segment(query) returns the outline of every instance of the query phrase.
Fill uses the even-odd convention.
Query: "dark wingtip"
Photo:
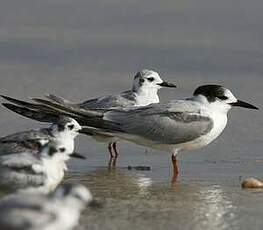
[[[8,100],[11,98],[5,95],[0,95],[3,99]]]
[[[3,106],[11,110],[14,108],[18,107],[10,103],[1,103]]]

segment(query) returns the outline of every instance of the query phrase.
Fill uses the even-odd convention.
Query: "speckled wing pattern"
[[[34,151],[38,151],[40,147],[40,140],[46,140],[47,142],[52,140],[53,138],[49,130],[47,129],[43,129],[39,130],[31,130],[23,132],[17,133],[0,138],[0,155],[18,153],[30,150]]]

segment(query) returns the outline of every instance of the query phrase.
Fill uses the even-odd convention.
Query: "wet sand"
[[[142,68],[151,68],[159,72],[164,79],[178,84],[178,90],[161,90],[160,95],[162,101],[190,96],[197,85],[205,84],[222,84],[230,88],[236,96],[262,108],[263,61],[262,1],[211,1],[207,0],[195,1],[165,1],[161,3],[149,1],[85,1],[77,0],[73,2],[60,0],[40,2],[29,0],[22,2],[13,0],[1,5],[0,12],[0,88],[2,94],[25,99],[49,93],[53,93],[74,101],[79,101],[128,89],[131,85],[133,75]],[[261,229],[263,223],[262,190],[242,190],[240,186],[242,178],[253,176],[263,180],[263,163],[262,144],[263,120],[262,112],[235,108],[229,115],[229,124],[221,136],[208,147],[192,152],[184,152],[179,155],[180,174],[176,186],[170,186],[171,170],[170,154],[156,151],[125,142],[119,143],[120,153],[116,170],[108,171],[106,146],[82,135],[77,140],[77,151],[87,154],[87,161],[71,161],[67,180],[86,184],[93,193],[98,205],[87,209],[81,219],[80,229],[240,229]],[[20,117],[0,106],[0,117],[1,135],[45,125]],[[133,166],[144,165],[152,167],[150,171],[136,171],[126,169],[129,165]]]
[[[86,210],[81,219],[81,226],[77,229],[175,229],[258,229],[263,225],[262,217],[262,208],[259,200],[262,199],[262,190],[254,191],[246,191],[240,189],[238,180],[232,178],[216,180],[192,177],[187,177],[180,180],[177,184],[172,186],[167,182],[157,182],[151,179],[151,174],[149,175],[142,173],[128,173],[126,170],[120,169],[110,172],[105,169],[98,169],[88,173],[75,173],[66,181],[80,181],[90,187],[96,198],[96,204]]]

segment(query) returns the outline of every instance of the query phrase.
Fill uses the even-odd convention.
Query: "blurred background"
[[[73,101],[80,101],[129,89],[136,72],[144,68],[154,69],[165,79],[179,85],[177,90],[160,90],[161,101],[189,97],[198,85],[210,83],[222,84],[232,89],[236,96],[262,108],[263,66],[263,32],[262,28],[263,16],[262,12],[263,4],[262,0],[224,0],[218,1],[204,0],[146,1],[128,0],[124,1],[114,0],[48,0],[44,1],[26,0],[25,1],[11,0],[2,2],[0,9],[0,89],[2,94],[24,99],[49,93],[53,93]],[[262,156],[262,113],[241,109],[236,109],[230,113],[230,124],[221,137],[208,147],[182,156],[183,160],[203,161],[246,160],[250,157],[254,159]],[[131,162],[142,163],[158,166],[163,159],[163,166],[169,168],[170,156],[130,144],[124,144],[120,146],[123,155],[120,159],[125,167]],[[0,106],[0,117],[1,135],[34,127],[40,127],[38,123],[20,117]],[[97,143],[85,137],[79,137],[77,149],[90,155],[89,165],[105,165],[107,158],[105,145]],[[150,158],[145,151],[153,153]],[[83,163],[83,169],[87,168],[87,163]],[[80,169],[74,165],[73,169]]]
[[[263,63],[263,0],[164,0],[160,1],[152,0],[42,0],[2,0],[0,8],[0,93],[23,99],[52,93],[77,102],[129,89],[136,72],[146,68],[156,70],[163,79],[178,84],[178,89],[162,89],[160,93],[161,101],[189,97],[197,86],[204,84],[221,84],[231,89],[238,98],[258,106],[262,110],[254,111],[234,108],[229,115],[229,124],[221,136],[210,145],[197,151],[182,153],[179,156],[180,175],[176,187],[172,188],[170,184],[171,168],[170,154],[156,151],[124,142],[119,143],[120,155],[116,170],[108,171],[107,166],[108,153],[105,145],[83,136],[77,138],[77,151],[87,154],[87,161],[71,161],[67,180],[84,183],[90,188],[96,200],[101,201],[102,209],[87,210],[78,229],[176,229],[219,229],[262,229],[262,193],[254,193],[240,190],[240,182],[243,177],[250,176],[262,177],[262,164],[263,160],[262,145],[263,119],[262,113]],[[16,115],[0,106],[0,136],[18,131],[47,126]],[[136,172],[127,170],[128,165],[144,165],[152,167],[150,171]]]

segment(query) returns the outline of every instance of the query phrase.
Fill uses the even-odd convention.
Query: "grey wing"
[[[25,188],[31,186],[39,186],[44,184],[46,176],[42,172],[34,170],[33,165],[41,165],[41,162],[37,159],[35,155],[27,153],[21,153],[19,154],[6,155],[0,157],[0,186],[4,188],[13,189],[15,190],[21,188]]]
[[[9,142],[5,143],[0,143],[0,157],[1,155],[14,154],[21,153],[26,151],[30,151],[32,153],[37,153],[39,149],[40,145],[36,143],[28,142]]]
[[[87,109],[93,109],[108,108],[121,107],[125,107],[134,106],[135,104],[135,97],[132,91],[126,91],[116,95],[111,95],[103,97],[96,98],[94,99],[88,100],[78,105],[82,108]]]
[[[20,169],[23,168],[31,167],[34,164],[41,164],[41,162],[37,157],[35,154],[24,152],[25,153],[14,154],[4,155],[0,156],[0,164],[7,167]]]
[[[18,133],[10,135],[0,138],[0,155],[23,152],[29,150],[35,152],[39,150],[40,145],[40,141],[46,140],[47,142],[53,139],[48,129],[43,129],[41,130],[32,130]]]
[[[15,142],[21,142],[31,140],[49,139],[51,138],[51,135],[49,130],[47,129],[43,129],[39,130],[30,130],[13,134],[3,137],[0,138],[0,143]]]
[[[177,106],[177,111],[173,108],[172,110],[158,106],[159,105],[153,106],[149,106],[131,111],[121,112],[115,112],[113,111],[108,114],[107,118],[114,122],[119,122],[122,132],[143,138],[148,140],[157,144],[179,144],[185,142],[191,141],[207,133],[212,129],[213,125],[213,121],[209,117],[203,116],[193,106],[189,106],[188,110],[182,112],[183,107]]]

